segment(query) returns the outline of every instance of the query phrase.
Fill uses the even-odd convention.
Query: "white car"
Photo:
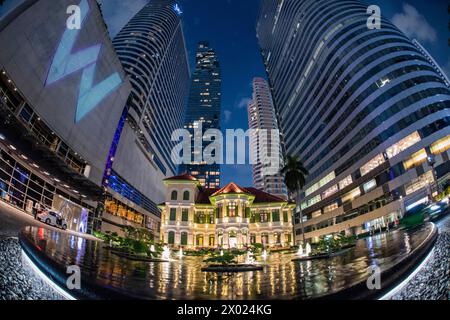
[[[57,227],[62,229],[65,230],[67,229],[67,223],[65,219],[57,212],[52,210],[44,210],[44,211],[36,215],[37,220],[44,222],[49,225]]]

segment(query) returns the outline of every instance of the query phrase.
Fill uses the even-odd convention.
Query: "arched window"
[[[187,245],[188,239],[188,233],[186,232],[182,232],[181,235],[181,245]]]
[[[190,195],[189,191],[185,191],[183,194],[183,200],[189,200],[190,199]]]
[[[171,196],[171,200],[177,200],[178,194],[176,190],[174,190],[173,192],[172,190]]]
[[[175,232],[171,231],[169,231],[168,236],[168,244],[172,244],[173,246],[175,237]]]

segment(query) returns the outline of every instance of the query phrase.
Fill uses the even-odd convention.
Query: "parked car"
[[[41,221],[49,225],[57,227],[62,229],[65,230],[67,229],[67,222],[61,215],[61,214],[56,211],[52,210],[44,210],[38,214],[36,218],[37,218],[37,220]]]

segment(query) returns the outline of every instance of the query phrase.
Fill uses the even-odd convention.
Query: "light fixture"
[[[14,151],[18,149],[12,145],[8,146],[13,150],[14,150]]]
[[[5,140],[5,136],[4,135],[0,133],[0,140]]]

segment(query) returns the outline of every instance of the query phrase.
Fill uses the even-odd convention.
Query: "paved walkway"
[[[21,229],[26,226],[36,226],[56,230],[63,232],[67,232],[71,234],[89,239],[96,239],[94,236],[73,231],[69,230],[64,231],[60,229],[50,226],[42,222],[35,220],[31,215],[8,204],[0,200],[0,236],[16,237]]]

